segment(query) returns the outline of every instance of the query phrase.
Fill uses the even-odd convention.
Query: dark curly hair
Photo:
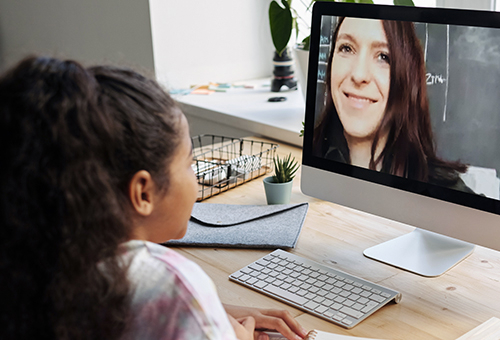
[[[28,57],[0,77],[0,292],[0,339],[118,339],[126,332],[130,305],[130,287],[126,278],[127,264],[120,262],[119,245],[129,239],[131,206],[127,198],[127,185],[134,174],[141,169],[149,171],[160,188],[168,188],[168,162],[179,142],[180,112],[173,101],[155,81],[146,78],[131,70],[108,67],[85,68],[77,62],[43,57]]]

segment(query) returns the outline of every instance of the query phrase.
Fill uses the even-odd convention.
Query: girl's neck
[[[352,165],[368,168],[370,163],[371,155],[371,150],[373,142],[372,138],[361,139],[359,138],[354,138],[351,136],[345,136],[348,144],[351,162]],[[376,160],[382,151],[386,143],[387,134],[379,139],[375,153],[374,160]],[[376,170],[380,171],[382,167],[382,160],[376,164]]]

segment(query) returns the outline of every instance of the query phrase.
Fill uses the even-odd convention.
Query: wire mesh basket
[[[261,141],[204,134],[198,136],[192,137],[193,151],[193,162],[192,166],[197,178],[198,186],[198,194],[197,201],[200,201],[228,190],[267,173],[272,170],[273,160],[278,144]]]

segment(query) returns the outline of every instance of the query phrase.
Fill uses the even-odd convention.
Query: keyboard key
[[[268,285],[268,286],[264,288],[264,290],[277,295],[285,299],[293,302],[299,305],[301,305],[305,304],[308,300],[304,298],[291,293],[284,290],[278,287],[272,285]]]
[[[338,321],[340,321],[344,318],[343,317],[338,315],[334,315],[333,318],[334,319]]]
[[[307,291],[302,289],[300,289],[296,294],[299,296],[305,296],[307,293]]]
[[[385,300],[385,298],[379,295],[373,294],[369,297],[372,300],[374,300],[378,302],[381,302]]]
[[[306,290],[310,290],[308,289],[312,286],[310,284],[304,283],[299,287]]]
[[[319,313],[321,314],[328,310],[328,308],[324,306],[321,305],[317,307],[314,311]]]
[[[357,303],[364,305],[369,301],[369,300],[363,297],[362,297],[356,301],[359,302]]]
[[[343,319],[341,322],[347,325],[351,325],[353,322],[350,320],[346,318],[347,319]]]
[[[355,288],[350,291],[355,294],[360,294],[362,291],[363,290],[359,288]]]
[[[322,288],[325,290],[330,291],[333,287],[333,285],[329,284],[325,284]]]
[[[270,262],[264,259],[261,259],[255,262],[264,267],[266,267]]]
[[[317,272],[314,272],[309,275],[309,276],[316,279],[317,278],[321,275]]]
[[[281,288],[286,290],[290,290],[288,289],[292,286],[291,285],[287,283],[283,283],[285,284],[280,285]]]
[[[315,298],[316,296],[314,293],[308,292],[304,297],[309,300],[311,300]]]
[[[254,270],[260,271],[264,269],[264,267],[256,263],[254,263],[248,266],[248,268],[250,268]]]
[[[343,291],[339,293],[340,296],[345,297],[349,296],[351,293],[348,291],[343,290]]]
[[[312,301],[308,301],[310,302],[306,302],[304,305],[305,308],[313,310],[317,308],[319,305],[319,304]]]
[[[362,291],[364,292],[360,293],[360,295],[366,298],[370,296],[371,295],[373,294],[367,291]]]
[[[359,303],[355,303],[351,308],[353,308],[355,310],[359,311],[365,306]]]
[[[346,284],[346,285],[341,288],[348,291],[349,291],[354,288],[354,286],[350,284]]]
[[[260,289],[264,288],[267,284],[266,282],[262,281],[258,281],[258,282],[254,284],[254,286]]]
[[[338,311],[341,307],[342,309],[342,305],[338,303],[335,303],[331,305],[330,308],[336,311]]]
[[[355,302],[351,300],[347,300],[343,302],[343,305],[346,306],[351,307],[354,303]]]
[[[356,294],[352,294],[348,296],[349,299],[355,301],[357,301],[360,297],[360,296]]]
[[[327,311],[323,313],[326,317],[330,318],[333,317],[334,314],[332,312],[328,311]]]
[[[324,297],[328,292],[322,289],[320,289],[316,294],[320,296]]]
[[[314,281],[314,286],[319,287],[317,288],[322,288],[325,284],[325,283],[320,281],[316,281],[315,283]]]
[[[325,298],[318,296],[317,297],[313,299],[313,301],[321,304],[325,299]]]
[[[231,277],[236,278],[236,279],[242,276],[243,275],[245,274],[241,271],[237,271],[239,272],[236,272],[232,274],[231,273]]]
[[[322,303],[321,304],[327,307],[329,307],[334,303],[333,301],[328,299],[324,299]]]
[[[323,274],[322,276],[321,274],[318,278],[318,280],[322,281],[326,281],[328,278],[328,276],[327,276]]]
[[[247,283],[252,285],[256,283],[257,281],[258,283],[258,279],[254,277],[253,277],[246,281]]]
[[[334,298],[334,301],[338,303],[342,303],[347,300],[345,299],[347,298],[345,298],[338,296]]]
[[[358,319],[359,318],[363,316],[363,313],[359,311],[357,311],[351,308],[345,306],[340,309],[341,312],[346,314],[350,316]]]

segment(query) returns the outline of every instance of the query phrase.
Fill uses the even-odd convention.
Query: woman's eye
[[[388,64],[390,64],[390,58],[388,54],[386,53],[381,53],[378,55],[378,59]]]
[[[343,44],[339,46],[338,51],[344,53],[349,53],[353,52],[353,50],[350,45],[345,44]]]

